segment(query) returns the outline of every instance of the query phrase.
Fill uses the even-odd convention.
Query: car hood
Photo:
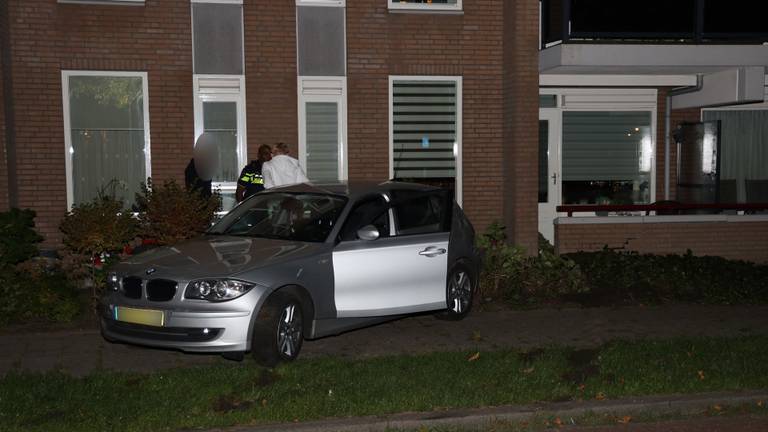
[[[115,267],[115,271],[127,274],[150,274],[154,277],[164,277],[178,279],[190,279],[198,277],[218,277],[231,276],[242,272],[301,258],[318,253],[325,248],[325,244],[271,239],[228,236],[206,236],[190,240],[171,246],[160,247],[138,254],[123,261]]]

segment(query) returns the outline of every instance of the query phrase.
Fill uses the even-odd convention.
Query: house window
[[[135,194],[150,173],[149,130],[147,76],[146,72],[113,72],[63,71],[62,78],[65,134],[67,187],[68,206],[86,203],[104,193],[112,193],[130,205],[133,201]]]
[[[296,6],[326,6],[345,7],[345,0],[296,0]]]
[[[389,9],[392,10],[428,11],[460,11],[462,8],[462,0],[389,0]]]
[[[652,174],[654,141],[652,129],[652,113],[648,111],[565,111],[563,115],[562,150],[562,204],[650,204],[652,193]]]
[[[246,143],[244,77],[240,76],[220,75],[213,76],[207,75],[195,75],[194,81],[195,102],[194,106],[195,120],[195,137],[199,137],[203,132],[212,136],[217,147],[217,168],[213,175],[213,189],[219,191],[222,197],[222,212],[229,212],[236,204],[235,196],[237,178],[241,169],[248,163]]]
[[[346,79],[342,77],[299,77],[299,141],[298,156],[301,166],[306,169],[307,177],[314,182],[323,182],[343,180],[347,178],[346,141]]]
[[[720,201],[724,203],[738,202],[743,203],[768,203],[768,151],[766,145],[768,138],[768,109],[719,109],[703,110],[703,121],[719,121],[720,125]]]
[[[461,202],[461,89],[462,82],[460,77],[390,77],[390,174],[392,179],[430,184],[453,190],[456,201]]]

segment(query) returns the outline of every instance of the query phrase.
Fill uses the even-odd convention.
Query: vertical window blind
[[[395,178],[452,178],[456,176],[455,146],[457,138],[457,86],[455,81],[393,81],[393,165]]]

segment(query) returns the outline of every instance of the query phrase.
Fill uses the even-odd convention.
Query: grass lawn
[[[12,373],[0,378],[0,427],[3,431],[28,430],[62,431],[83,430],[137,431],[168,430],[353,416],[563,400],[615,398],[626,396],[768,388],[768,335],[728,339],[705,338],[612,343],[595,350],[546,349],[524,353],[512,351],[443,353],[415,356],[395,356],[362,360],[306,359],[272,370],[261,369],[250,362],[173,370],[149,374],[100,372],[81,379],[59,373],[37,374]]]

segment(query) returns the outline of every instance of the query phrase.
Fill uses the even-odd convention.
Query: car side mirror
[[[357,230],[357,237],[362,240],[368,241],[372,241],[377,239],[381,236],[378,230],[374,225],[367,225]]]

